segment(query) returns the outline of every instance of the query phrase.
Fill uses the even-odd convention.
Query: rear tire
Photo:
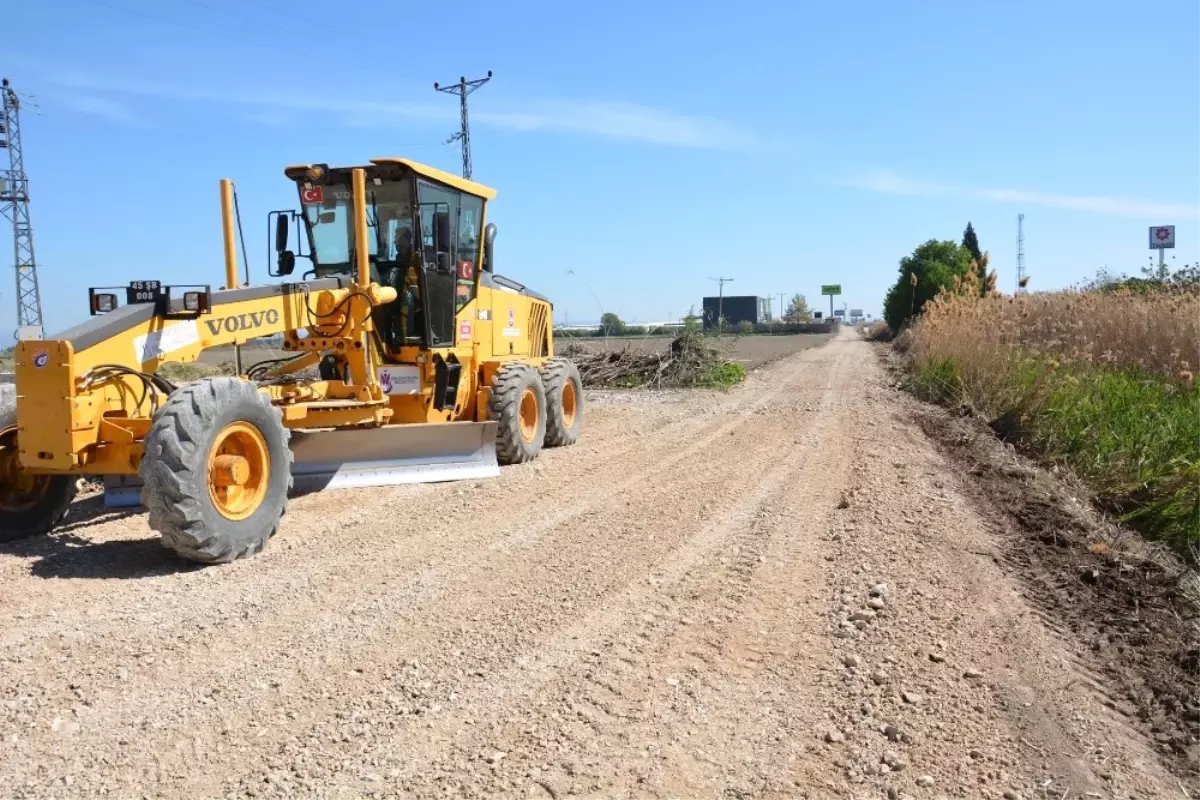
[[[174,393],[156,416],[145,440],[145,453],[140,472],[143,481],[142,502],[149,510],[149,526],[161,533],[163,545],[188,560],[204,563],[224,563],[260,552],[277,529],[292,485],[290,435],[283,425],[280,411],[250,382],[231,377],[213,377],[191,383]]]
[[[76,494],[77,478],[73,475],[33,475],[23,474],[18,462],[16,393],[14,384],[0,384],[0,544],[46,534],[64,519]]]
[[[573,445],[581,435],[583,418],[583,400],[582,381],[577,367],[571,360],[564,358],[553,358],[546,361],[539,371],[545,388],[547,411],[547,422],[545,440],[545,447],[561,447]]]
[[[489,408],[490,418],[498,423],[497,438],[497,455],[500,463],[506,465],[526,463],[537,457],[543,445],[546,431],[546,394],[537,370],[528,364],[516,362],[503,365],[496,373],[492,381]]]

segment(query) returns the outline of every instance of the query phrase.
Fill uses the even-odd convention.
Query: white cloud
[[[247,122],[257,125],[276,128],[285,127],[294,124],[294,120],[291,115],[284,112],[264,109],[251,111],[245,113],[242,118]]]
[[[753,146],[757,140],[753,133],[736,125],[708,117],[683,115],[660,109],[619,102],[562,101],[537,104],[530,108],[472,113],[472,122],[520,132],[553,131],[577,133],[677,147],[716,149],[740,149]],[[308,95],[171,85],[138,80],[132,81],[99,80],[81,72],[58,73],[53,82],[78,90],[138,95],[163,99],[243,106],[253,109],[252,114],[269,114],[283,110],[336,114],[358,126],[388,127],[404,120],[419,120],[453,123],[458,116],[452,104],[361,100]]]
[[[93,95],[80,95],[68,93],[61,93],[48,98],[48,103],[53,103],[76,113],[99,117],[122,124],[135,124],[137,120],[134,114],[123,104],[111,99]]]
[[[560,130],[594,134],[611,138],[634,140],[679,147],[718,149],[740,149],[754,144],[756,140],[751,132],[729,123],[708,117],[682,115],[659,109],[618,102],[568,102],[551,105],[537,111],[515,114],[482,114],[472,117],[503,127],[520,130]]]
[[[861,175],[847,181],[846,185],[872,192],[934,198],[975,199],[1022,205],[1036,205],[1091,212],[1115,216],[1162,219],[1183,218],[1200,216],[1200,206],[1158,203],[1112,197],[1054,194],[1022,190],[983,188],[966,188],[909,180],[889,171],[878,171]]]

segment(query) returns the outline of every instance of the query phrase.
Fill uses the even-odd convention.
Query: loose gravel
[[[147,528],[144,515],[106,512],[95,498],[79,502],[60,533],[0,548],[0,785],[5,796],[340,797],[800,796],[983,797],[1177,796],[1182,785],[1139,725],[1113,710],[1085,657],[1031,600],[993,552],[998,538],[964,495],[962,475],[913,421],[910,403],[891,387],[869,344],[845,330],[835,341],[767,365],[732,392],[593,393],[583,440],[489,481],[333,492],[295,498],[279,534],[259,558],[203,569],[174,560]]]

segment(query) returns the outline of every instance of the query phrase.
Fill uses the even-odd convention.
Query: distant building
[[[716,327],[720,316],[724,317],[726,328],[734,327],[745,321],[754,324],[766,322],[769,317],[769,299],[755,296],[726,296],[722,298],[716,297],[703,297],[703,325],[706,330]]]

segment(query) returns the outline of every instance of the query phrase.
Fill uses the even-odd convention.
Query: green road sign
[[[840,284],[836,284],[834,285],[822,285],[821,290],[821,295],[836,296],[834,295],[840,296],[842,292]]]

